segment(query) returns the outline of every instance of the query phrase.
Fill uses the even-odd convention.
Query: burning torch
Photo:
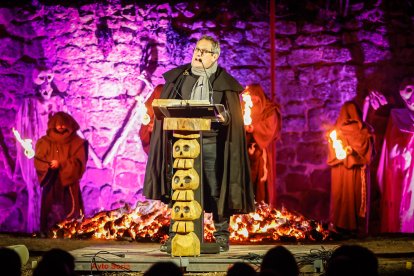
[[[348,146],[345,149],[343,146],[343,142],[339,139],[337,138],[337,134],[336,130],[332,130],[329,135],[332,146],[335,152],[336,157],[338,160],[342,160],[346,158],[346,156],[352,152],[352,148]]]
[[[243,115],[244,125],[251,125],[252,121],[251,114],[251,108],[253,107],[253,103],[251,97],[251,95],[247,92],[246,92],[242,94],[242,98],[244,103],[244,113]]]
[[[138,113],[140,116],[140,120],[143,125],[148,125],[150,122],[150,117],[148,113],[147,114],[147,109],[144,103],[143,102],[143,98],[139,95],[135,97],[135,99],[137,102],[137,109]]]

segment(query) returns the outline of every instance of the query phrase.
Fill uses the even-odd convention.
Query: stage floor
[[[191,273],[216,272],[226,272],[231,265],[236,262],[248,262],[259,269],[262,256],[276,244],[266,245],[231,245],[230,250],[227,252],[216,254],[203,254],[197,257],[173,257],[166,253],[160,252],[158,244],[135,244],[126,245],[118,245],[92,246],[70,251],[76,258],[76,270],[81,271],[95,270],[114,271],[145,271],[153,264],[158,261],[172,261],[184,268],[186,272]],[[335,248],[337,244],[328,244],[323,246],[317,245],[285,245],[295,256],[304,255],[312,252],[322,251],[326,252]],[[314,267],[312,263],[311,266],[303,267],[302,271],[314,272]]]
[[[336,247],[342,244],[359,244],[368,248],[374,252],[379,259],[380,275],[414,275],[414,269],[412,264],[414,260],[414,235],[391,235],[341,241],[333,241],[318,243],[278,242],[270,244],[231,244],[229,252],[217,254],[203,254],[198,257],[172,257],[168,254],[159,251],[159,243],[146,243],[121,241],[47,239],[15,234],[0,234],[0,246],[23,244],[27,246],[30,252],[30,259],[22,276],[31,275],[31,262],[39,260],[42,253],[52,248],[59,248],[69,251],[75,258],[76,269],[80,275],[90,275],[92,270],[93,275],[98,274],[98,270],[105,275],[139,275],[157,261],[172,261],[184,268],[187,273],[196,274],[225,275],[225,271],[235,262],[242,261],[251,263],[255,268],[259,269],[261,258],[271,247],[278,245],[283,245],[291,251],[301,265],[301,272],[305,275],[320,275],[323,269],[320,265],[320,261],[324,258]]]

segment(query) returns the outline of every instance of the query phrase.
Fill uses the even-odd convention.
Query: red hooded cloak
[[[275,140],[279,137],[281,128],[281,120],[280,107],[267,98],[262,88],[259,84],[252,84],[247,87],[245,91],[249,93],[252,98],[253,104],[251,111],[251,115],[253,130],[251,133],[247,132],[247,139],[251,173],[256,202],[264,202],[276,207],[276,156]]]
[[[49,119],[47,134],[38,140],[36,144],[35,165],[36,170],[42,190],[41,218],[41,232],[47,232],[54,225],[66,219],[75,218],[84,213],[83,206],[79,182],[86,168],[87,156],[87,142],[75,133],[79,128],[78,124],[70,115],[63,112],[58,112]],[[55,130],[58,124],[66,126],[67,131],[60,133]],[[55,169],[50,168],[50,162],[56,159],[59,163],[59,167]]]
[[[363,230],[360,232],[366,232],[368,227],[367,222],[369,210],[369,174],[368,165],[371,160],[373,149],[373,140],[372,131],[370,127],[362,121],[361,113],[355,103],[351,102],[346,102],[341,109],[339,116],[335,125],[335,129],[337,132],[337,138],[342,141],[344,148],[350,147],[351,152],[342,160],[338,159],[331,144],[330,143],[329,150],[328,163],[331,167],[331,198],[330,219],[334,226],[342,229],[351,230]]]

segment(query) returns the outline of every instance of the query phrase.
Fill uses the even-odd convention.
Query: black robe
[[[242,112],[240,103],[239,94],[243,91],[243,87],[230,75],[222,68],[218,67],[216,73],[209,77],[213,87],[213,101],[216,105],[220,103],[224,104],[230,114],[230,123],[225,127],[220,128],[217,139],[218,152],[222,153],[221,157],[217,155],[218,167],[222,170],[217,174],[221,175],[221,184],[220,197],[218,205],[218,214],[224,216],[229,216],[235,213],[246,213],[254,211],[254,194],[251,181]],[[165,137],[161,120],[155,120],[146,170],[143,193],[146,198],[160,200],[158,199],[169,198],[171,193],[171,184],[167,177],[168,161],[167,159],[169,154],[165,152]],[[170,99],[181,98],[179,87],[175,89],[175,87],[187,73],[191,71],[191,64],[187,64],[178,67],[167,72],[163,75],[166,81],[160,99]]]

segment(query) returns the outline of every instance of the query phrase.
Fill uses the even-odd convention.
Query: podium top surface
[[[169,99],[154,99],[152,103],[153,108],[154,107],[171,107],[190,106],[207,106],[211,105],[209,101],[207,100],[189,100]]]
[[[213,122],[223,122],[226,110],[223,104],[212,104],[207,100],[189,100],[167,99],[155,99],[152,104],[155,116],[157,119],[170,118],[200,118],[209,119]]]

